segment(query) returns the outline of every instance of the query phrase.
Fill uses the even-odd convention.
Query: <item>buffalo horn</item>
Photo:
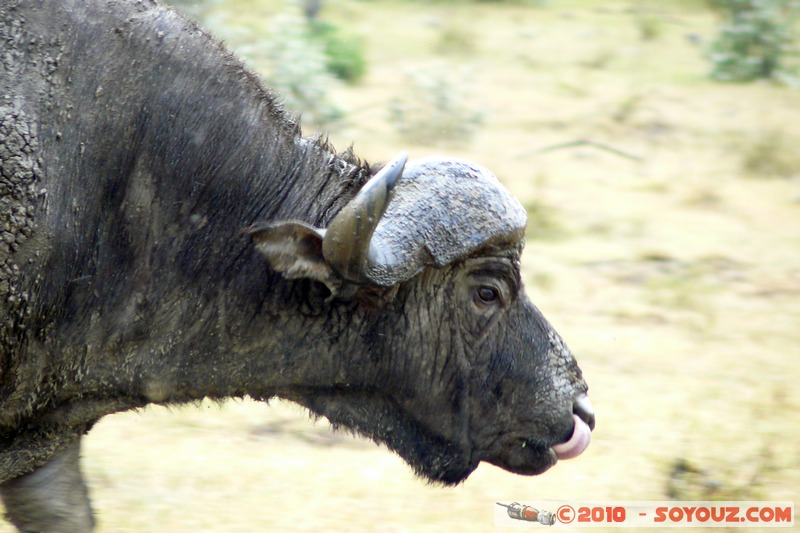
[[[389,286],[411,278],[427,266],[441,267],[477,252],[482,248],[494,244],[507,248],[519,248],[523,245],[527,216],[523,207],[488,169],[464,160],[440,157],[432,157],[410,161],[405,167],[402,177],[394,187],[392,202],[386,207],[377,229],[371,230],[364,276],[371,283],[383,286]]]
[[[340,211],[327,228],[323,242],[323,254],[325,259],[340,276],[354,283],[368,283],[372,281],[366,273],[371,238],[392,197],[393,188],[402,175],[408,155],[404,152],[397,156],[366,183],[354,198]]]

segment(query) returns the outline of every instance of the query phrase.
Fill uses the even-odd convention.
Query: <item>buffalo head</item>
[[[540,474],[561,459],[578,456],[588,445],[595,418],[582,375],[569,349],[525,294],[519,269],[526,222],[526,211],[486,168],[461,160],[430,158],[407,163],[403,154],[377,173],[323,230],[298,221],[282,221],[254,226],[249,231],[257,249],[266,255],[272,268],[288,279],[312,279],[328,287],[327,310],[317,318],[331,324],[331,337],[350,339],[327,385],[300,388],[281,394],[342,426],[363,433],[397,451],[418,473],[434,481],[454,484],[466,478],[483,460],[520,474]]]

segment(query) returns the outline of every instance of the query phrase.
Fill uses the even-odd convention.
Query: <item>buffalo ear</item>
[[[325,230],[316,228],[299,221],[282,221],[252,226],[244,231],[251,237],[256,249],[266,257],[271,267],[282,274],[287,280],[306,278],[324,283],[333,295],[337,294],[342,285],[342,281],[324,259],[322,246]]]

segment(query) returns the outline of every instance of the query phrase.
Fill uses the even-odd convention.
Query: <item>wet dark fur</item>
[[[3,210],[34,204],[32,237],[8,253],[11,265],[25,266],[12,281],[13,294],[25,293],[25,311],[8,312],[14,302],[4,301],[4,343],[0,358],[0,434],[6,451],[24,435],[23,428],[40,425],[33,419],[57,412],[70,395],[80,393],[88,415],[70,414],[85,427],[105,411],[146,404],[149,399],[131,382],[103,391],[113,409],[103,408],[101,398],[93,399],[86,373],[96,346],[109,369],[129,363],[106,348],[129,346],[159,330],[159,317],[169,313],[172,327],[189,330],[219,314],[205,307],[229,290],[237,293],[236,308],[251,314],[277,297],[271,287],[281,282],[252,251],[241,230],[256,221],[290,217],[323,227],[368,177],[369,169],[348,152],[335,156],[327,142],[299,141],[298,124],[281,110],[275,99],[240,63],[195,26],[170,11],[148,3],[39,2],[37,7],[15,7],[13,2],[3,2],[0,38],[19,57],[4,63],[3,94],[16,95],[16,101],[0,107],[8,117],[37,130],[34,156],[40,163],[35,170],[35,200],[10,198]],[[32,460],[13,460],[0,449],[0,481],[45,461],[50,445]],[[165,400],[191,399],[191,391],[176,389]],[[177,313],[169,309],[189,300],[197,302]],[[64,392],[78,382],[81,391]],[[58,20],[56,32],[47,24]]]

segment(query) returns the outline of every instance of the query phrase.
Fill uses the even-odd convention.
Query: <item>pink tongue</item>
[[[573,414],[574,424],[573,434],[567,442],[551,446],[559,460],[570,459],[576,457],[585,451],[589,444],[591,439],[591,431],[587,424],[579,417]]]

